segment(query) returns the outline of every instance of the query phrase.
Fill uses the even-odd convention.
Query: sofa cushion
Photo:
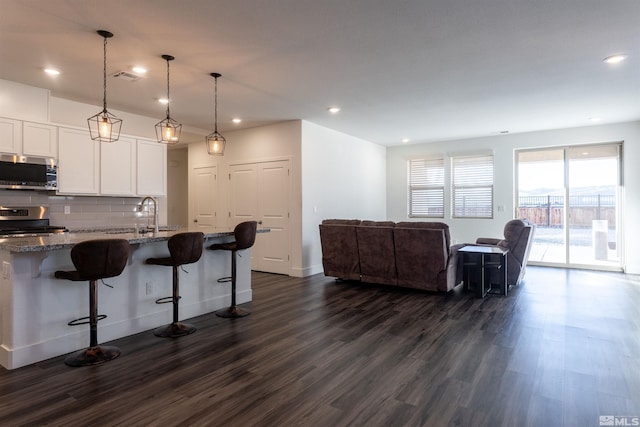
[[[451,244],[450,233],[448,224],[442,222],[430,221],[422,221],[418,222],[398,222],[395,227],[408,228],[416,228],[439,229],[444,230],[445,240],[446,246],[448,249]]]
[[[448,249],[446,242],[444,229],[424,227],[402,227],[398,224],[394,230],[396,264],[398,277],[397,285],[434,291],[441,289],[446,290],[447,286]]]
[[[356,228],[355,222],[360,223],[360,220],[325,220],[319,226],[322,251],[322,262],[325,275],[350,280],[360,280],[360,267],[357,243]]]
[[[382,224],[374,225],[361,225],[356,228],[358,243],[358,250],[360,262],[361,279],[363,282],[387,284],[396,284],[396,264],[395,260],[393,227],[386,226]]]

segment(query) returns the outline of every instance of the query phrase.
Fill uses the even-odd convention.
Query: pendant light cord
[[[103,62],[103,113],[107,113],[107,99],[106,101],[107,93],[107,72],[106,68],[107,54],[107,37],[104,37]]]
[[[217,133],[218,133],[217,126],[217,83],[218,77],[215,77],[215,91],[214,113],[215,122],[214,125],[214,132]]]
[[[171,118],[170,117],[170,89],[169,82],[170,78],[169,65],[170,60],[168,58],[167,61],[167,109],[166,108],[167,115],[167,119]]]

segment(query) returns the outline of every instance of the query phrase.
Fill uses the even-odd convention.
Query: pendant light
[[[167,99],[166,118],[155,125],[156,130],[157,140],[160,143],[175,144],[179,142],[182,125],[170,117],[170,105],[171,101],[169,89],[169,62],[175,59],[172,55],[162,55],[162,58],[166,60],[167,64]]]
[[[214,128],[214,132],[206,136],[207,153],[211,155],[224,155],[226,140],[217,130],[217,79],[222,75],[219,73],[209,73],[215,80],[215,90],[214,107],[215,115]]]
[[[114,142],[119,139],[122,120],[107,111],[107,105],[106,96],[107,92],[106,87],[107,76],[106,71],[107,39],[114,36],[111,32],[103,30],[96,31],[104,40],[103,59],[104,57],[103,68],[103,110],[95,115],[87,119],[91,137],[92,140],[102,142]]]

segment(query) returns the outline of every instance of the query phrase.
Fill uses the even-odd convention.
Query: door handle
[[[193,222],[196,223],[199,221],[196,219],[194,219]]]

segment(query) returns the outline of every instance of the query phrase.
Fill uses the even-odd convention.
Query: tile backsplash
[[[49,206],[50,225],[64,226],[71,230],[89,227],[104,228],[132,227],[136,224],[140,225],[153,224],[153,210],[147,202],[142,213],[138,212],[136,208],[141,201],[143,197],[110,197],[88,196],[68,196],[56,195],[52,192],[5,190],[0,190],[0,206],[18,207],[23,206]],[[159,198],[159,223],[163,225],[163,210],[164,198]]]

